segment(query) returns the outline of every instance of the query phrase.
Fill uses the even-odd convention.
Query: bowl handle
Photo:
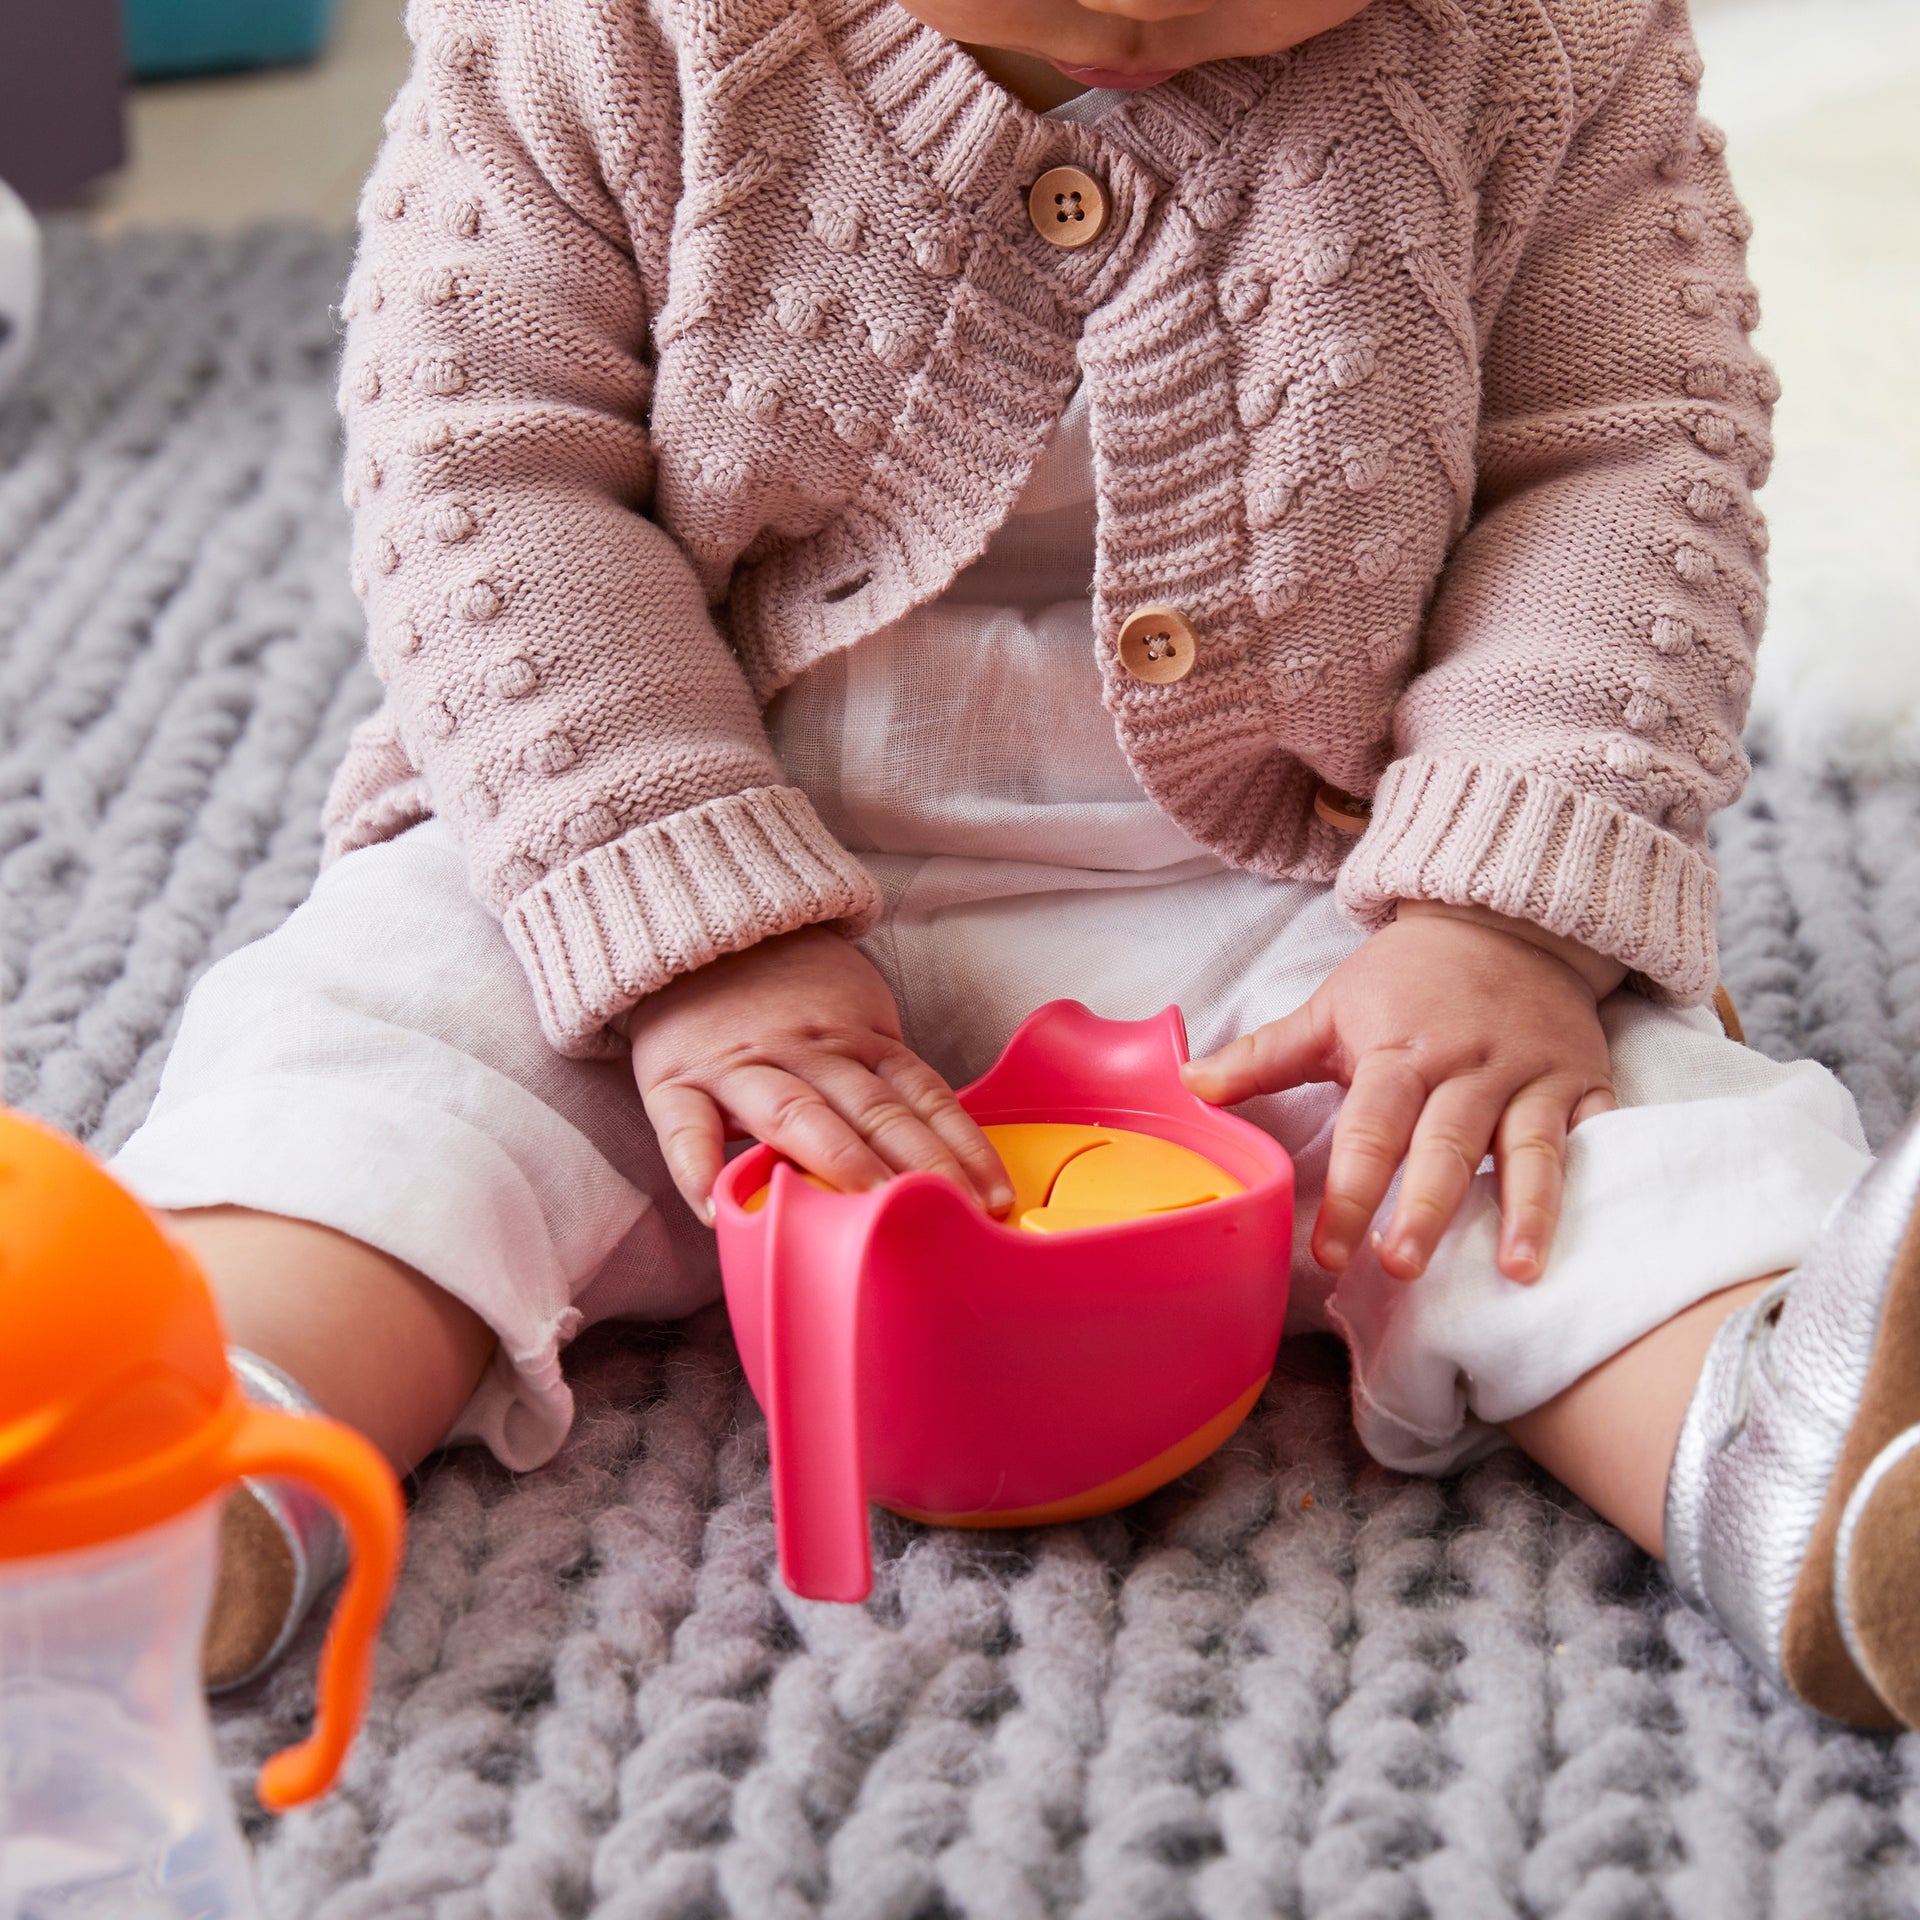
[[[882,1193],[859,1196],[824,1193],[810,1187],[784,1162],[773,1171],[766,1212],[766,1406],[780,1571],[790,1591],[809,1599],[860,1601],[868,1597],[872,1581],[859,1384],[862,1285],[871,1231]]]
[[[1082,1102],[1100,1107],[1181,1113],[1204,1105],[1180,1080],[1180,1068],[1189,1056],[1184,1020],[1177,1005],[1139,1021],[1108,1021],[1076,1001],[1061,999],[1040,1006],[1021,1023],[993,1067],[959,1093],[963,1105],[991,1111],[1060,1111]]]

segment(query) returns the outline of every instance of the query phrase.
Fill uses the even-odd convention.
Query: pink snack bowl
[[[767,1416],[781,1573],[792,1591],[811,1598],[862,1600],[871,1589],[868,1500],[920,1519],[965,1526],[1032,1525],[1114,1509],[1179,1475],[1222,1444],[1252,1406],[1272,1369],[1285,1315],[1292,1222],[1292,1162],[1270,1135],[1188,1093],[1177,1073],[1188,1052],[1177,1007],[1144,1022],[1106,1022],[1073,1001],[1054,1001],[1027,1018],[993,1068],[958,1096],[979,1122],[1070,1121],[1152,1133],[1205,1155],[1246,1189],[1206,1204],[1058,1235],[1025,1233],[988,1218],[945,1178],[916,1172],[860,1195],[819,1190],[763,1145],[731,1162],[716,1187],[716,1225],[728,1309],[747,1377]],[[750,1213],[744,1203],[770,1184],[766,1205]]]

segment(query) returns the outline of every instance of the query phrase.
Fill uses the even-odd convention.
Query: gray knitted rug
[[[1493,1920],[1911,1916],[1920,1905],[1920,1744],[1844,1734],[1769,1696],[1715,1632],[1676,1603],[1659,1570],[1513,1454],[1436,1485],[1367,1465],[1348,1432],[1341,1357],[1320,1343],[1289,1351],[1264,1402],[1223,1454],[1128,1513],[1052,1532],[946,1535],[882,1517],[877,1594],[864,1609],[797,1603],[776,1582],[763,1427],[717,1314],[674,1329],[603,1329],[573,1355],[582,1418],[558,1464],[518,1480],[470,1452],[424,1474],[369,1723],[336,1794],[275,1824],[252,1807],[251,1767],[304,1726],[315,1640],[218,1720],[272,1916],[642,1920],[1269,1920]],[[147,1107],[180,1003],[198,970],[271,927],[302,897],[317,859],[317,805],[351,723],[370,706],[335,481],[330,300],[345,267],[339,243],[292,230],[239,239],[54,236],[49,344],[32,385],[0,408],[0,968],[9,1100],[114,1148]],[[1843,784],[1768,765],[1724,828],[1727,972],[1755,1045],[1832,1063],[1882,1139],[1920,1091],[1920,783]]]

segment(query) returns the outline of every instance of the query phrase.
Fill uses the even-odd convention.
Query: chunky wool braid
[[[341,245],[316,231],[266,230],[238,244],[175,231],[134,234],[107,253],[61,222],[47,228],[49,309],[41,351],[0,415],[0,1036],[6,1048],[6,1095],[115,1148],[144,1116],[187,983],[209,961],[271,931],[306,894],[319,850],[318,811],[352,726],[378,698],[361,660],[364,630],[340,572],[344,529],[329,392],[337,352],[328,307],[345,265]]]
[[[1140,95],[1094,129],[1033,116],[890,0],[413,1],[418,59],[367,192],[342,389],[358,584],[388,698],[343,767],[329,813],[336,852],[443,813],[528,970],[550,1039],[576,1054],[610,1048],[605,1021],[674,974],[792,925],[866,922],[873,885],[774,764],[756,707],[814,662],[940,594],[1000,525],[1078,379],[1087,385],[1100,502],[1093,610],[1107,702],[1140,783],[1193,836],[1248,869],[1328,880],[1368,925],[1404,896],[1483,901],[1614,954],[1670,999],[1702,1000],[1717,977],[1705,822],[1746,776],[1737,740],[1764,603],[1758,514],[1774,382],[1745,341],[1758,313],[1741,264],[1748,224],[1693,100],[1700,69],[1681,0],[1384,0],[1285,56],[1208,65]],[[1112,208],[1095,244],[1062,252],[1027,219],[1026,184],[1062,162],[1096,174]],[[1200,631],[1195,665],[1174,684],[1146,684],[1121,664],[1119,629],[1150,603],[1177,605]],[[1373,798],[1373,826],[1356,847],[1312,805],[1320,782]]]

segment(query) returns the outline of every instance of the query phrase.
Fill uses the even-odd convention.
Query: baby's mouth
[[[1179,68],[1157,70],[1117,69],[1073,65],[1053,60],[1052,65],[1066,77],[1090,88],[1132,91],[1154,86],[1183,70]]]

